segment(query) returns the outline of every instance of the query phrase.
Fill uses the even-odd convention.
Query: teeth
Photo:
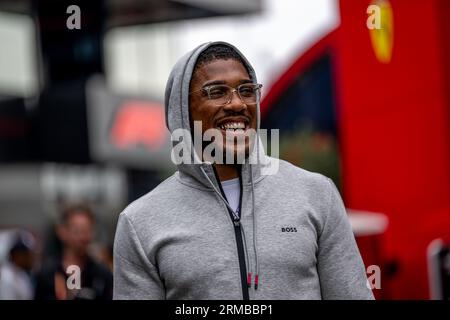
[[[245,129],[245,124],[242,122],[230,122],[222,125],[219,127],[223,130],[228,130],[233,129],[231,130]]]

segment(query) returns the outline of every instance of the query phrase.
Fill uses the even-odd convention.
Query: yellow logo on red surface
[[[389,63],[392,58],[394,42],[394,19],[392,6],[388,0],[374,0],[368,8],[367,13],[369,16],[367,22],[367,26],[369,30],[372,46],[378,60],[382,63]]]

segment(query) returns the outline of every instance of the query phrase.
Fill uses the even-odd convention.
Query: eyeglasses
[[[189,93],[190,94],[201,91],[205,92],[209,100],[217,106],[222,106],[231,103],[233,93],[237,92],[239,97],[244,104],[248,105],[252,105],[256,104],[260,96],[260,90],[263,84],[245,83],[233,88],[227,85],[213,85],[207,86],[199,90],[194,91]]]

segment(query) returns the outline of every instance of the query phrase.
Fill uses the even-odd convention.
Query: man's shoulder
[[[137,218],[141,215],[148,215],[153,213],[158,212],[163,208],[168,206],[175,201],[179,195],[179,190],[180,184],[176,178],[177,172],[172,175],[166,179],[153,189],[144,195],[130,203],[124,210],[121,215],[126,215],[129,219],[133,220]]]
[[[279,168],[278,172],[274,175],[277,179],[281,179],[283,181],[288,184],[293,185],[299,184],[304,186],[307,185],[313,187],[324,188],[328,189],[330,186],[330,179],[322,174],[321,173],[313,172],[297,166],[287,161],[279,159]]]
[[[271,190],[275,190],[281,196],[283,196],[290,201],[299,202],[304,204],[307,203],[310,209],[314,207],[315,216],[321,224],[328,214],[330,206],[332,206],[334,201],[338,201],[338,197],[332,197],[337,194],[337,190],[332,180],[324,175],[319,173],[309,171],[294,165],[286,161],[280,160],[279,168],[279,172],[270,179],[267,179]],[[276,188],[273,187],[276,184]]]

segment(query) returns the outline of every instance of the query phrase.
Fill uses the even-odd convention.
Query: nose
[[[224,105],[224,109],[226,110],[230,110],[238,112],[243,110],[247,108],[247,105],[244,103],[239,95],[238,91],[235,89],[230,92],[230,101],[226,104]]]

